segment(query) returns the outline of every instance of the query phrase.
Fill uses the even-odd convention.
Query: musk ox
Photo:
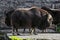
[[[13,11],[11,15],[9,21],[10,19],[10,23],[12,27],[12,30],[13,36],[16,29],[16,34],[20,34],[18,32],[18,28],[20,27],[27,28],[31,28],[32,29],[31,34],[34,33],[35,35],[35,28],[37,28],[41,30],[43,30],[43,33],[45,29],[49,27],[52,23],[53,19],[51,15],[51,14],[44,10],[40,8],[36,7],[31,7],[33,8],[25,8],[21,9],[23,8],[18,8]]]

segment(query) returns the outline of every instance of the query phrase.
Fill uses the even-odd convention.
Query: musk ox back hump
[[[26,26],[30,26],[32,18],[31,14],[32,16],[32,13],[30,11],[26,10],[15,10],[11,16],[12,25],[16,26],[14,27]]]

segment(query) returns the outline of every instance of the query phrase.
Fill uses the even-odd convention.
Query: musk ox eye
[[[53,19],[51,18],[48,20],[51,21]]]
[[[53,21],[53,18],[49,18],[48,21]]]

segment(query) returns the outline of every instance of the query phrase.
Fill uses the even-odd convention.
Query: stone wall
[[[3,9],[3,11],[12,7],[12,8],[23,7],[31,7],[33,5],[40,6],[38,7],[45,6],[51,7],[52,4],[54,4],[50,2],[57,1],[59,0],[0,0],[0,11],[1,13]],[[58,4],[55,5],[59,5],[60,3]]]

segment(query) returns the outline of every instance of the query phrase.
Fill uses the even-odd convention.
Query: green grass
[[[57,25],[57,29],[56,27],[58,33],[59,31],[60,33],[60,25]]]
[[[16,36],[10,36],[9,38],[12,40],[32,40],[29,38],[24,39]]]

